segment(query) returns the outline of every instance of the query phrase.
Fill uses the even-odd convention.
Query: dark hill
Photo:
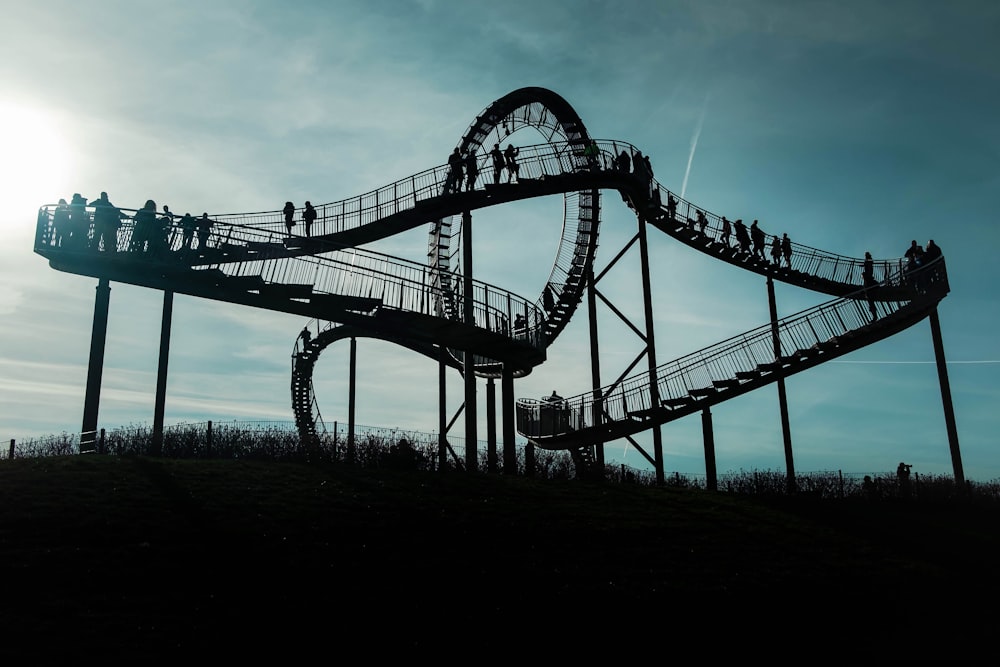
[[[318,649],[341,654],[351,646],[397,646],[426,650],[524,651],[527,636],[559,636],[559,652],[585,651],[590,642],[683,641],[708,648],[711,636],[804,637],[839,642],[861,637],[930,639],[924,632],[974,633],[995,623],[992,612],[979,609],[980,601],[996,601],[997,507],[991,503],[743,498],[692,490],[445,473],[409,472],[255,462],[77,456],[0,462],[0,555],[5,579],[0,654],[34,660],[52,655],[157,659],[177,653],[207,655],[279,650],[290,660]],[[641,640],[632,635],[645,627],[659,633]]]

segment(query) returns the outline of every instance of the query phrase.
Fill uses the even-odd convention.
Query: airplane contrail
[[[697,146],[698,141],[700,136],[707,107],[708,95],[706,94],[705,100],[691,142],[691,146],[680,193],[680,198],[683,199],[685,194],[694,154]]]

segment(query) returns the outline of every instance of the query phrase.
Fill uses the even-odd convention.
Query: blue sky
[[[948,257],[952,292],[939,306],[965,470],[972,480],[1000,478],[997,345],[996,197],[1000,184],[1000,5],[990,2],[673,2],[414,2],[366,0],[327,2],[65,2],[7,2],[0,34],[0,226],[5,236],[0,262],[0,435],[9,439],[80,429],[96,280],[57,272],[32,251],[36,207],[79,192],[92,199],[105,189],[116,205],[137,209],[149,197],[179,213],[279,210],[286,200],[328,202],[355,195],[444,162],[476,114],[502,95],[524,86],[550,87],[574,106],[595,138],[628,140],[650,155],[659,182],[715,213],[750,220],[801,243],[850,256],[898,257],[913,240],[935,239]],[[952,472],[928,323],[787,380],[792,436],[797,470],[891,471],[903,459],[923,474]],[[289,358],[302,318],[179,296],[175,298],[166,422],[290,418]],[[718,263],[655,232],[651,241],[658,360],[662,363],[768,321],[764,279]],[[101,412],[101,426],[152,422],[161,299],[159,292],[113,283]],[[552,266],[561,220],[560,197],[476,211],[476,277],[534,298]],[[436,365],[385,343],[360,340],[358,423],[432,431],[437,426]],[[784,468],[775,388],[773,386],[713,408],[718,468]],[[590,383],[587,319],[579,312],[536,371],[514,385],[518,397],[582,393]],[[667,470],[704,473],[700,418],[695,415],[663,427]],[[346,420],[347,344],[326,351],[317,367],[316,387],[325,418]],[[604,310],[601,317],[602,375],[609,382],[635,357],[639,343]],[[599,269],[634,235],[637,223],[615,193],[605,194]],[[620,308],[642,321],[638,259],[634,255],[601,286]],[[423,260],[427,230],[421,228],[377,244],[378,251]],[[778,309],[782,317],[823,301],[823,296],[779,284]],[[639,466],[643,460],[621,442],[608,445],[608,459]],[[459,376],[449,376],[450,414],[463,400]]]

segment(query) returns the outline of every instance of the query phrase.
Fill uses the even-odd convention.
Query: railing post
[[[210,419],[207,423],[206,444],[206,458],[210,458],[211,456],[213,444],[213,435],[212,422]]]

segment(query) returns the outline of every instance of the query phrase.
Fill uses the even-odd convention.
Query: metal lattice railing
[[[776,327],[769,323],[657,367],[655,374],[644,372],[625,379],[616,385],[554,402],[549,400],[519,399],[516,404],[518,432],[534,439],[556,436],[609,423],[629,420],[631,415],[660,408],[673,402],[687,403],[700,392],[713,393],[721,383],[757,377],[774,369],[773,364],[813,354],[824,346],[878,327],[893,317],[924,306],[911,300],[873,301],[853,295],[825,303],[778,321]],[[943,258],[914,271],[890,276],[889,283],[910,286],[914,299],[948,285]],[[655,375],[660,405],[653,405],[651,375]],[[776,336],[780,359],[776,358]]]

